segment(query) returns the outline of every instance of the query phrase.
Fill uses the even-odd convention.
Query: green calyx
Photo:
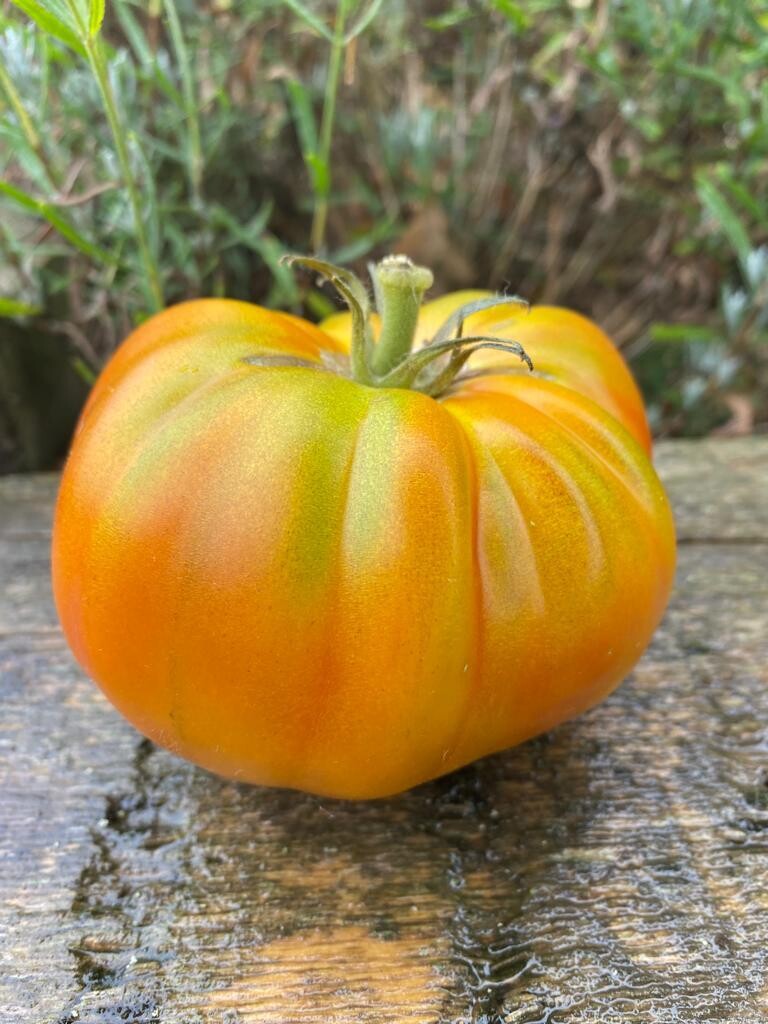
[[[284,256],[282,262],[303,266],[325,277],[336,289],[349,307],[352,319],[352,336],[350,350],[350,366],[352,377],[360,383],[374,387],[415,389],[436,398],[453,386],[470,356],[479,349],[488,348],[506,352],[517,357],[532,371],[533,364],[522,346],[514,341],[486,335],[463,336],[464,322],[473,313],[502,305],[521,305],[527,308],[529,304],[517,297],[498,295],[468,303],[454,312],[432,338],[414,350],[415,335],[422,298],[433,282],[433,274],[426,268],[416,266],[407,256],[393,255],[370,267],[376,309],[382,323],[378,339],[374,340],[371,317],[374,311],[367,289],[356,275],[349,271],[313,257]],[[505,372],[499,366],[488,372]]]

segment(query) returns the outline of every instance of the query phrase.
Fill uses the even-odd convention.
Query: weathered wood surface
[[[600,708],[540,739],[394,799],[368,804],[346,804],[224,782],[151,746],[122,721],[73,663],[56,625],[48,584],[49,521],[56,480],[52,477],[0,479],[0,669],[2,700],[0,822],[0,1023],[43,1024],[161,1021],[165,1024],[321,1024],[469,1022],[759,1024],[768,1014],[768,440],[661,444],[657,459],[676,506],[682,543],[677,590],[663,626],[631,679]]]

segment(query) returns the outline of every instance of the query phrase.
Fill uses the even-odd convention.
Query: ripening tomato
[[[597,326],[571,312],[545,307],[530,310],[477,293],[454,294],[417,308],[429,274],[396,257],[380,264],[377,290],[383,310],[381,333],[357,279],[308,260],[333,278],[354,310],[320,326],[235,300],[198,300],[170,308],[146,322],[121,346],[99,378],[82,417],[62,479],[53,538],[53,588],[64,631],[78,660],[127,718],[153,740],[209,769],[237,778],[347,798],[389,795],[538,734],[600,700],[628,673],[646,646],[668,600],[674,568],[674,531],[668,503],[648,458],[649,436],[641,400],[621,356]],[[533,362],[533,373],[517,360],[518,342]]]

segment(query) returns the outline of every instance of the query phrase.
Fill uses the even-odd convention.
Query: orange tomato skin
[[[345,798],[370,798],[395,793],[541,732],[599,701],[627,674],[645,648],[668,600],[674,569],[674,531],[669,506],[646,454],[647,426],[631,378],[605,336],[562,318],[552,342],[552,312],[532,313],[526,342],[521,317],[478,315],[486,334],[499,327],[550,361],[549,377],[498,373],[469,380],[438,401],[413,391],[365,387],[321,368],[323,352],[344,352],[344,322],[335,317],[325,331],[290,316],[227,300],[200,300],[171,308],[148,321],[121,346],[101,376],[87,404],[62,478],[53,536],[53,589],[63,629],[78,660],[125,716],[150,738],[194,762],[231,777]],[[317,362],[318,368],[246,361],[272,354]],[[424,323],[444,312],[459,295],[424,306]]]

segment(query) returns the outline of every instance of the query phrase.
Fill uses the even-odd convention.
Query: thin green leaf
[[[260,253],[263,249],[258,241],[259,237],[266,228],[272,213],[273,205],[267,200],[259,209],[249,222],[243,224],[239,221],[227,210],[218,204],[208,207],[208,215],[212,223],[225,229],[231,237],[221,246],[220,250],[239,244]]]
[[[708,342],[717,340],[721,338],[721,333],[714,328],[699,325],[685,324],[657,323],[650,326],[650,339],[657,342]]]
[[[395,217],[386,217],[376,222],[371,230],[355,237],[345,245],[338,249],[334,250],[333,257],[335,262],[342,265],[351,263],[369,254],[375,246],[385,241],[390,241],[395,234],[396,222]]]
[[[162,69],[144,34],[143,30],[126,3],[116,3],[113,8],[122,29],[137,59],[144,69],[148,71],[158,86],[179,109],[183,110],[184,102],[182,96]]]
[[[130,132],[128,138],[129,144],[138,155],[143,177],[143,197],[146,214],[145,219],[149,246],[155,263],[159,261],[160,249],[160,230],[157,195],[155,184],[155,176],[148,160],[143,144],[136,132]]]
[[[11,0],[12,3],[36,23],[46,34],[55,38],[76,52],[82,57],[86,57],[86,51],[73,26],[55,13],[50,3],[45,5],[37,0]]]
[[[537,53],[528,62],[530,68],[537,73],[541,72],[543,69],[551,60],[559,55],[567,43],[570,37],[570,32],[564,31],[554,32]]]
[[[164,156],[170,160],[183,166],[186,159],[186,154],[183,148],[169,143],[155,135],[151,135],[145,132],[144,137],[153,155],[158,156]]]
[[[768,211],[763,203],[754,198],[741,182],[736,180],[730,168],[722,167],[718,175],[719,183],[727,189],[733,198],[761,224],[768,227]]]
[[[203,159],[197,97],[195,93],[195,83],[188,51],[177,9],[174,0],[163,0],[171,39],[181,79],[184,102],[186,137],[188,156],[187,168],[190,180],[190,186],[193,199],[199,199],[203,172]]]
[[[259,254],[271,272],[274,284],[268,297],[267,305],[286,305],[294,307],[299,303],[299,290],[293,274],[290,269],[280,261],[284,252],[284,245],[271,234],[264,233],[254,238],[253,247]]]
[[[10,122],[0,122],[0,146],[6,143],[8,152],[13,154],[15,160],[26,176],[30,180],[43,192],[50,192],[52,185],[50,177],[37,152],[33,150],[18,124],[14,124]]]
[[[89,35],[93,38],[99,33],[105,16],[105,0],[89,0]]]
[[[316,32],[330,42],[333,41],[333,35],[330,29],[310,10],[299,0],[283,0],[284,3],[299,17]]]
[[[195,262],[195,255],[193,249],[193,242],[189,232],[181,229],[173,217],[168,217],[163,226],[163,241],[169,265],[173,266],[175,271],[183,273],[191,281],[195,280],[196,275]],[[212,266],[216,266],[216,259],[211,259]]]
[[[5,94],[10,105],[14,112],[25,137],[30,147],[34,150],[38,149],[40,144],[39,135],[15,85],[1,61],[0,62],[0,92]]]
[[[45,123],[49,113],[51,70],[57,51],[60,55],[60,48],[56,42],[43,35],[40,41],[40,57],[38,65],[40,75],[37,110],[39,123]]]
[[[676,62],[675,67],[676,73],[682,76],[687,76],[698,80],[705,81],[717,87],[725,89],[728,84],[728,79],[712,67],[693,64],[688,62]]]
[[[23,317],[34,316],[42,312],[41,307],[32,305],[16,300],[8,298],[0,297],[0,317],[10,318],[11,317]]]
[[[372,0],[369,6],[357,20],[344,38],[345,45],[350,43],[367,29],[376,17],[383,4],[383,0]]]
[[[317,196],[327,196],[330,190],[330,168],[319,152],[320,145],[309,93],[301,83],[295,80],[288,80],[286,85],[303,158],[311,177],[313,190]]]
[[[286,85],[290,104],[303,156],[306,162],[308,154],[318,153],[318,137],[316,123],[308,90],[298,80],[288,79]]]
[[[529,18],[518,3],[513,2],[513,0],[491,0],[492,6],[503,15],[516,31],[520,31],[529,26]]]
[[[424,21],[425,27],[437,31],[441,31],[455,27],[477,17],[477,13],[465,7],[460,7],[435,17],[429,18]]]
[[[327,196],[330,191],[330,168],[326,161],[318,154],[315,153],[305,154],[305,159],[312,176],[313,187],[316,194],[320,196]]]
[[[104,264],[109,264],[113,262],[113,257],[108,253],[92,243],[87,239],[64,217],[58,212],[52,204],[36,199],[15,186],[0,180],[0,195],[4,195],[21,207],[43,218],[76,248],[93,259]]]
[[[87,385],[92,386],[95,382],[98,374],[79,356],[75,356],[72,360],[72,365],[75,371]]]
[[[316,321],[320,321],[338,312],[338,306],[328,297],[317,289],[309,289],[304,295],[304,303],[309,312]]]
[[[700,172],[696,176],[696,190],[700,201],[710,215],[721,227],[743,266],[751,249],[751,244],[748,232],[726,198],[707,174]]]

